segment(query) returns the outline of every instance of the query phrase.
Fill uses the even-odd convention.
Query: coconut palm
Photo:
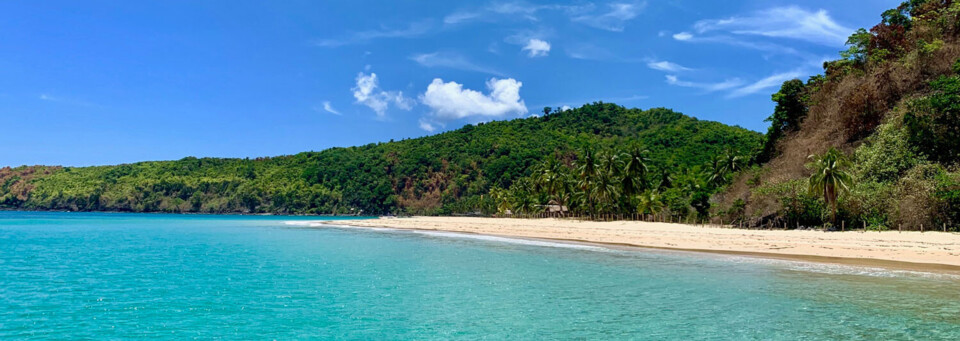
[[[638,194],[649,187],[647,180],[647,175],[648,171],[647,164],[650,160],[646,155],[650,152],[636,147],[629,152],[623,155],[626,161],[622,173],[621,186],[623,195],[631,197]]]
[[[639,195],[638,200],[637,212],[644,216],[645,219],[647,215],[655,215],[659,213],[662,209],[664,205],[658,192],[651,190],[647,190]]]
[[[595,207],[593,195],[594,184],[598,174],[599,167],[595,156],[592,151],[585,149],[580,154],[581,158],[577,162],[577,186],[581,194],[581,198],[584,202],[591,216],[594,212]]]
[[[809,191],[815,195],[822,195],[827,204],[831,209],[831,221],[835,222],[837,211],[837,202],[841,195],[849,191],[849,185],[852,181],[851,174],[847,171],[850,166],[850,162],[843,153],[835,148],[832,148],[821,155],[810,155],[809,159],[813,160],[805,166],[814,171],[809,180]]]
[[[741,170],[743,166],[743,159],[741,156],[733,154],[729,149],[725,154],[719,155],[712,160],[711,165],[711,175],[708,183],[714,186],[722,186],[726,181],[727,175],[736,173],[736,172]]]
[[[562,207],[566,206],[570,196],[568,175],[567,168],[555,159],[551,158],[544,162],[539,168],[536,173],[536,179],[538,186],[546,192],[551,200]]]

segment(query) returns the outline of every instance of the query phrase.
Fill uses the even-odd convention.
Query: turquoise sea
[[[306,228],[297,223],[312,218],[138,214],[0,212],[0,339],[352,339],[367,340],[468,339],[841,340],[960,340],[960,278],[949,275],[657,250],[615,250],[592,246],[442,233],[342,228]]]

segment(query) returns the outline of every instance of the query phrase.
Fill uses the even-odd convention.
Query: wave
[[[772,266],[777,268],[796,271],[835,275],[850,275],[893,278],[898,277],[919,277],[937,279],[960,280],[960,275],[955,274],[884,268],[880,267],[840,264],[822,263],[810,261],[767,258],[752,256],[730,255],[716,254],[708,252],[698,252],[662,249],[651,249],[639,247],[611,247],[581,244],[572,242],[554,241],[485,235],[455,232],[414,230],[379,227],[361,227],[340,225],[314,221],[285,221],[285,225],[309,227],[328,227],[344,229],[407,233],[442,238],[466,239],[489,242],[541,247],[562,248],[626,254],[669,254],[679,256],[707,256],[718,260],[736,263]]]
[[[603,247],[565,242],[556,242],[541,240],[483,235],[464,233],[436,231],[424,231],[414,230],[410,232],[418,234],[436,237],[450,238],[467,239],[522,245],[546,247],[566,248],[599,251],[607,251],[611,249]]]

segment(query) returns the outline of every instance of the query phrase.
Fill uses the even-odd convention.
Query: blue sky
[[[763,131],[773,106],[769,98],[783,80],[820,73],[822,61],[835,58],[845,39],[855,28],[873,26],[884,9],[895,7],[899,1],[580,1],[568,2],[494,1],[55,1],[0,1],[0,165],[53,164],[80,166],[182,158],[186,156],[241,157],[269,156],[427,135],[481,121],[522,117],[540,112],[544,106],[573,107],[599,100],[638,108],[666,107],[701,118]]]

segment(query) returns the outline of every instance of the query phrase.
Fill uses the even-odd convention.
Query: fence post
[[[842,231],[845,231],[845,221],[842,221]]]
[[[922,224],[920,224],[920,230],[922,234],[924,231],[924,225]]]

